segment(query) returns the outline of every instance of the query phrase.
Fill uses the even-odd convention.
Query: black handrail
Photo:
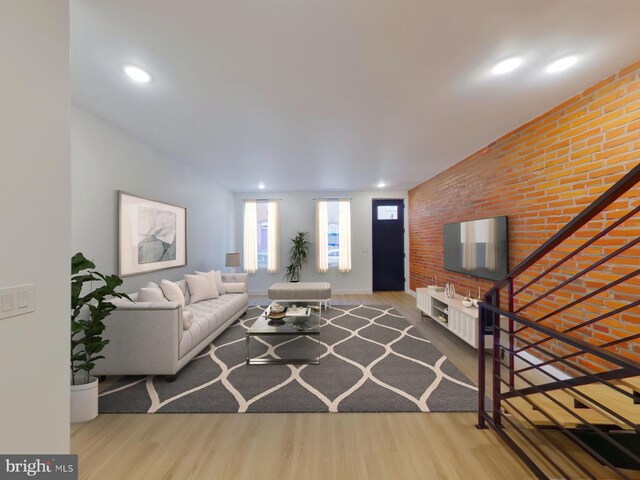
[[[505,277],[494,285],[485,295],[485,301],[487,301],[491,294],[496,292],[507,284],[509,280],[514,278],[525,271],[561,243],[610,205],[626,192],[640,182],[640,162],[619,180],[610,188],[565,226],[528,256],[508,273]]]

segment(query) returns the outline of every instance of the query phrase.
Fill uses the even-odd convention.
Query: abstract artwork
[[[130,275],[186,265],[186,208],[134,196],[123,192],[119,192],[119,274],[123,276]]]

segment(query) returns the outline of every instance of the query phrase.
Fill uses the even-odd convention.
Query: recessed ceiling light
[[[260,183],[258,186],[259,189],[265,189],[265,185],[264,183]]]
[[[495,65],[492,69],[492,73],[498,75],[508,73],[518,68],[522,63],[522,59],[519,57],[511,57],[501,61]]]
[[[122,66],[122,68],[125,74],[133,81],[137,83],[143,84],[150,83],[152,79],[151,75],[146,71],[140,67],[130,64],[126,64]]]
[[[377,185],[378,188],[383,188],[387,185],[383,182],[379,182]]]
[[[556,60],[547,66],[545,70],[548,73],[554,73],[562,71],[571,67],[577,62],[578,58],[574,55],[569,55],[571,56],[566,56]]]

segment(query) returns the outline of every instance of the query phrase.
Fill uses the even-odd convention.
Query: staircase
[[[530,255],[489,291],[480,305],[480,329],[478,355],[479,398],[478,428],[493,428],[538,478],[605,478],[640,479],[640,163],[623,176],[594,202]],[[489,351],[493,357],[489,376],[485,368],[485,356]],[[485,335],[492,335],[492,350],[485,344]],[[492,403],[484,405],[487,388]]]

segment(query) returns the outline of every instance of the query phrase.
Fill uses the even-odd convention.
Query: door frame
[[[404,203],[404,250],[405,254],[404,263],[405,278],[404,287],[404,292],[414,296],[416,294],[409,289],[410,281],[409,258],[409,240],[408,207],[408,192],[389,192],[386,194],[381,192],[374,195],[370,195],[368,209],[369,209],[368,222],[369,247],[368,245],[369,256],[370,289],[373,293],[373,200],[402,200]]]

